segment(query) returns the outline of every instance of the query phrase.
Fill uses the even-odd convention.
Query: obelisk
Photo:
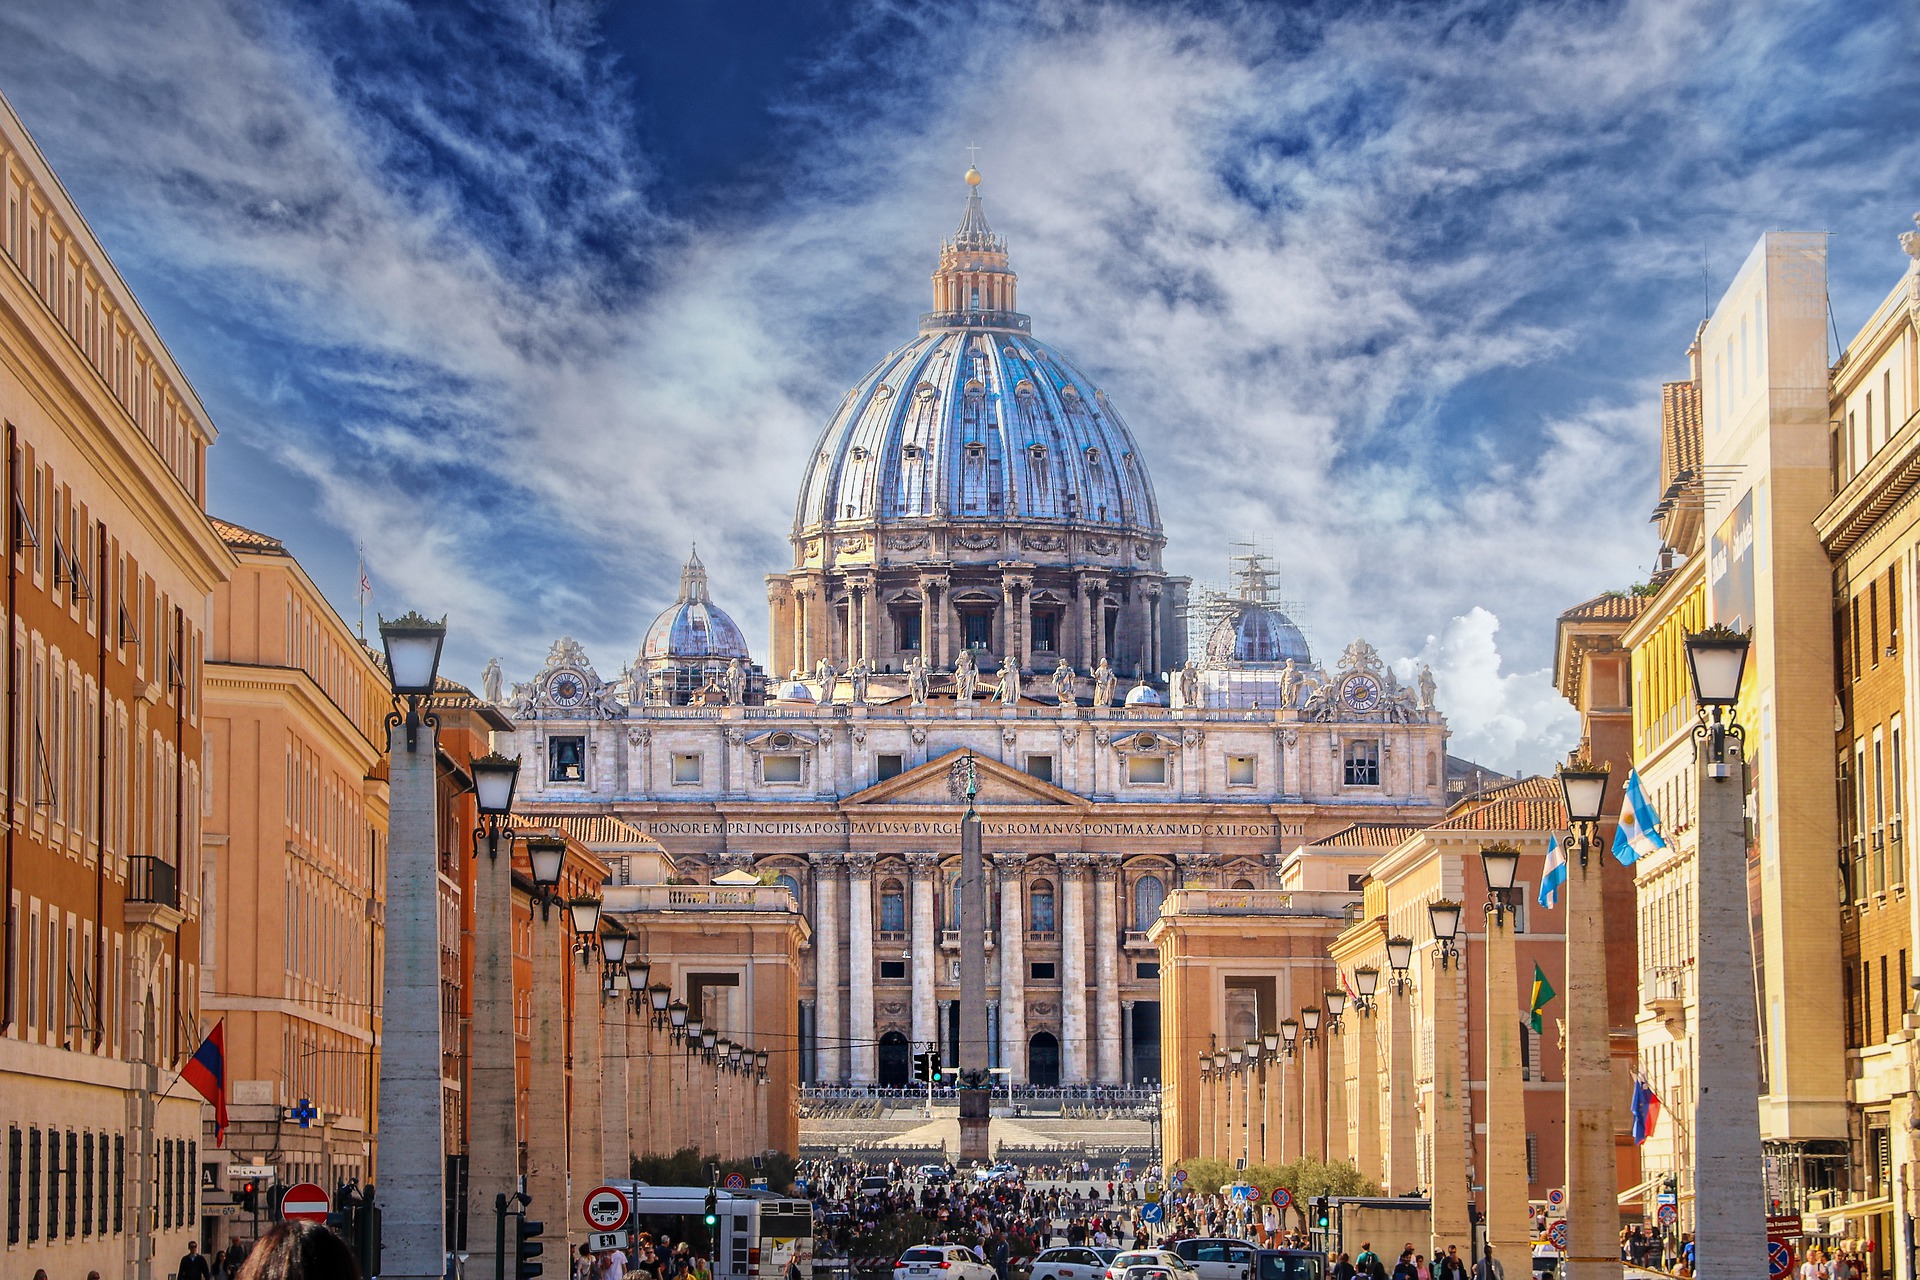
[[[960,984],[961,992],[958,1061],[960,1073],[960,1161],[986,1162],[990,1156],[989,1138],[991,1086],[987,1013],[985,937],[988,926],[987,899],[981,844],[981,827],[974,805],[978,790],[978,774],[971,751],[954,765],[954,780],[968,805],[961,826],[960,930],[961,952]]]

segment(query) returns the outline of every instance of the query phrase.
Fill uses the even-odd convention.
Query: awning
[[[1642,1200],[1647,1192],[1666,1179],[1670,1175],[1663,1173],[1649,1178],[1619,1194],[1617,1198],[1617,1204],[1626,1204],[1630,1202]]]
[[[1893,1205],[1890,1195],[1846,1204],[1828,1210],[1816,1212],[1812,1216],[1823,1218],[1863,1219],[1892,1211]]]

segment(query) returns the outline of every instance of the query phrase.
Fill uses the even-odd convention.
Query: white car
[[[1257,1246],[1243,1240],[1224,1237],[1204,1237],[1177,1241],[1173,1247],[1180,1256],[1191,1263],[1201,1280],[1252,1280],[1256,1264]]]
[[[893,1270],[893,1280],[998,1280],[994,1269],[969,1249],[959,1245],[924,1245],[910,1248],[904,1252]]]
[[[1031,1280],[1105,1280],[1107,1265],[1092,1247],[1058,1247],[1045,1250],[1034,1258],[1031,1268]]]
[[[1108,1265],[1105,1280],[1124,1280],[1129,1270],[1138,1267],[1164,1269],[1177,1280],[1197,1280],[1194,1266],[1171,1250],[1155,1249],[1151,1250],[1130,1250],[1116,1254]]]

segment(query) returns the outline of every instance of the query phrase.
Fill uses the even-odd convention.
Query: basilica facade
[[[1131,1083],[1161,1073],[1159,957],[1146,935],[1172,889],[1277,890],[1287,855],[1353,823],[1437,821],[1446,805],[1446,728],[1425,670],[1407,682],[1364,640],[1323,661],[1270,595],[1270,573],[1254,558],[1235,589],[1208,601],[1203,643],[1189,656],[1189,582],[1165,573],[1160,515],[1143,455],[1119,414],[1089,378],[1031,335],[1003,240],[990,230],[972,169],[960,228],[943,246],[919,336],[883,360],[846,395],[807,462],[792,528],[792,568],[768,577],[771,651],[764,676],[733,621],[711,598],[696,556],[683,573],[680,595],[610,681],[574,640],[556,641],[542,669],[508,688],[492,668],[485,687],[518,726],[502,749],[523,759],[518,805],[531,813],[614,814],[659,842],[681,878],[704,882],[738,869],[789,887],[812,928],[795,1032],[804,1080],[904,1084],[915,1047],[951,1049],[959,1036],[959,816],[950,771],[962,754],[975,758],[990,880],[988,987],[993,1059],[1017,1083]]]

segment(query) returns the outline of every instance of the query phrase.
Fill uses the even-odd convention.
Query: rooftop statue
[[[1059,706],[1074,706],[1073,682],[1076,674],[1063,657],[1058,663],[1051,677],[1051,681]]]
[[[979,679],[979,669],[972,649],[968,647],[962,649],[955,667],[955,688],[957,701],[970,704],[974,699]]]
[[[497,705],[501,703],[503,690],[503,672],[500,658],[494,657],[489,660],[482,674],[483,697],[487,703]]]
[[[1010,660],[1001,664],[997,689],[997,696],[1002,705],[1010,707],[1016,705],[1020,696],[1020,679],[1017,665]]]
[[[911,704],[915,706],[926,706],[930,689],[930,680],[926,662],[918,653],[907,660],[905,669],[908,679],[908,688]]]
[[[1097,709],[1112,706],[1116,682],[1114,672],[1104,655],[1094,672],[1093,704]]]

